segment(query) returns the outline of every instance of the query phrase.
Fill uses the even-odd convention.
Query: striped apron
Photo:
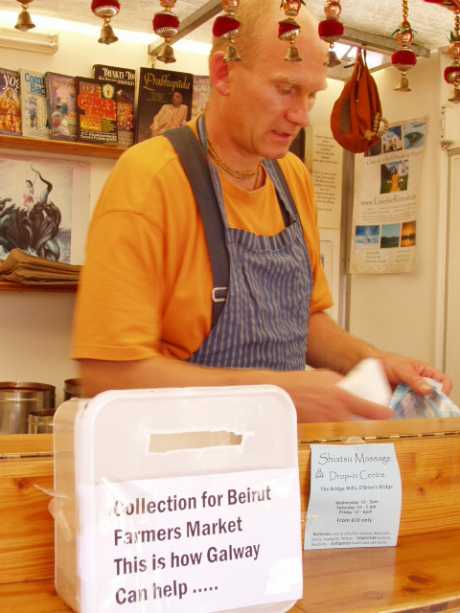
[[[304,370],[307,345],[309,312],[312,289],[312,275],[310,261],[300,220],[291,195],[285,189],[270,161],[263,161],[264,167],[274,185],[286,225],[281,232],[273,236],[262,236],[229,227],[224,202],[222,187],[216,167],[209,162],[212,181],[225,231],[225,237],[230,263],[230,273],[226,301],[218,320],[201,346],[190,358],[190,362],[212,367],[267,369],[281,371]],[[203,116],[198,123],[202,145],[207,149],[207,138]]]

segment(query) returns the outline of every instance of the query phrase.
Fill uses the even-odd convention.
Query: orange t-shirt
[[[183,360],[188,359],[202,344],[210,332],[212,276],[204,230],[190,186],[174,150],[166,138],[158,137],[135,145],[122,155],[103,189],[93,216],[88,236],[86,261],[81,276],[74,322],[73,357],[116,361],[146,359],[159,354]],[[299,212],[310,257],[314,287],[312,293],[311,312],[327,309],[333,303],[320,261],[319,240],[311,179],[303,163],[294,154],[288,154],[280,163]],[[285,227],[273,184],[268,178],[262,188],[251,192],[242,190],[221,176],[227,214],[230,226],[260,235],[275,235]]]

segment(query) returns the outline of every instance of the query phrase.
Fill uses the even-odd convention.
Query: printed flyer
[[[354,203],[353,210],[353,231],[349,272],[369,274],[402,273],[413,272],[415,265],[417,234],[416,227],[417,206],[420,195],[420,187],[427,129],[426,119],[419,119],[392,125],[382,137],[381,141],[364,155],[356,158]]]

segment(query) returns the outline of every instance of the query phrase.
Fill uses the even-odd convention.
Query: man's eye
[[[292,87],[283,87],[279,88],[281,94],[286,95],[288,95],[292,93],[293,89]]]

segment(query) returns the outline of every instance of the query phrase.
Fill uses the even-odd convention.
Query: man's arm
[[[406,383],[418,393],[427,394],[431,392],[431,388],[424,382],[424,377],[429,377],[441,382],[445,392],[449,393],[452,387],[451,380],[443,373],[421,361],[379,350],[371,345],[353,336],[341,328],[324,312],[317,312],[310,315],[308,346],[306,357],[308,364],[316,368],[327,368],[342,374],[346,374],[360,361],[366,358],[373,357],[381,360],[388,379],[393,386],[402,383]]]
[[[385,419],[392,416],[392,411],[373,403],[361,399],[339,388],[336,384],[341,378],[338,374],[325,370],[278,372],[262,370],[207,368],[174,359],[159,356],[143,360],[122,361],[80,360],[80,372],[86,397],[110,389],[213,386],[272,384],[282,387],[291,397],[296,407],[299,422],[331,422],[349,420],[357,417],[363,419]]]

